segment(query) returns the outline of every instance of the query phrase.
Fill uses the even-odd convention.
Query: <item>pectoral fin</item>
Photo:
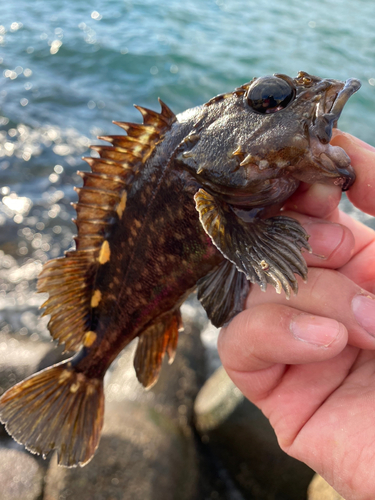
[[[244,273],[237,270],[236,266],[226,259],[219,266],[207,275],[199,280],[197,284],[198,288],[197,295],[209,318],[214,326],[219,327],[227,322],[238,313],[243,310],[245,300],[249,290],[249,284]]]
[[[307,266],[301,254],[302,247],[311,252],[307,234],[298,221],[288,217],[280,216],[264,219],[255,218],[250,222],[246,222],[237,216],[228,204],[216,199],[201,188],[195,196],[196,207],[203,227],[221,253],[236,266],[239,271],[243,272],[251,282],[259,284],[262,290],[265,291],[268,283],[274,286],[278,294],[283,288],[288,299],[292,290],[297,293],[298,287],[295,274],[299,275],[305,280],[307,276]]]

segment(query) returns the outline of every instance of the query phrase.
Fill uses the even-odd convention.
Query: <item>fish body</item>
[[[164,138],[164,146],[139,170],[135,172],[133,180],[127,184],[126,207],[121,216],[121,222],[115,225],[106,239],[111,257],[102,265],[98,265],[93,290],[100,298],[98,305],[91,309],[91,319],[88,328],[96,334],[96,342],[83,350],[75,362],[78,369],[102,377],[113,360],[126,344],[152,327],[148,335],[153,335],[153,326],[160,324],[162,337],[169,321],[174,317],[177,326],[175,330],[176,342],[178,331],[182,326],[179,314],[179,307],[188,294],[195,289],[198,280],[206,275],[224,259],[201,226],[193,198],[199,188],[195,180],[184,169],[174,169],[166,152],[177,149],[183,130],[175,132],[173,127]],[[155,373],[141,374],[141,368],[137,369],[138,376],[146,387],[154,383],[161,365],[145,364],[144,369],[155,369]],[[97,362],[93,362],[94,350],[97,350]]]
[[[296,274],[307,279],[307,268],[300,250],[309,250],[308,236],[296,220],[276,214],[302,181],[335,183],[345,190],[354,182],[355,176],[348,157],[342,149],[328,145],[332,131],[348,98],[361,87],[357,79],[345,82],[315,77],[301,71],[296,78],[278,75],[255,79],[229,93],[217,96],[202,106],[176,116],[162,101],[160,113],[138,107],[143,117],[143,124],[116,122],[128,135],[102,137],[112,145],[95,147],[100,157],[87,159],[92,172],[82,172],[83,187],[78,189],[76,249],[45,264],[38,281],[38,290],[49,293],[44,312],[51,315],[49,326],[52,337],[77,353],[70,359],[40,372],[11,388],[0,399],[0,418],[12,436],[33,452],[45,455],[56,448],[59,464],[67,466],[85,465],[92,458],[99,442],[104,412],[103,379],[105,372],[122,349],[135,337],[139,338],[134,364],[138,379],[147,388],[156,382],[165,353],[173,360],[182,323],[179,308],[189,293],[197,288],[199,298],[212,322],[219,327],[242,310],[250,283],[258,284],[264,291],[269,283],[288,297],[297,291]]]

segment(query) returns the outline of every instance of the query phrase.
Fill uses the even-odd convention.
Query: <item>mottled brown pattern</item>
[[[139,380],[146,388],[156,383],[165,353],[173,361],[182,324],[179,307],[187,295],[197,287],[200,300],[212,322],[219,327],[241,311],[251,282],[265,290],[269,283],[288,297],[298,291],[296,275],[307,278],[307,267],[300,250],[309,250],[308,236],[296,220],[276,214],[286,200],[298,187],[300,181],[334,183],[347,190],[356,178],[344,150],[329,145],[332,130],[347,100],[361,85],[354,79],[343,82],[315,77],[302,72],[294,79],[284,75],[256,79],[230,92],[215,97],[203,106],[189,110],[177,116],[162,102],[160,113],[136,106],[143,116],[143,124],[116,122],[128,134],[102,137],[112,145],[94,147],[100,157],[87,159],[92,172],[80,172],[84,185],[78,189],[76,250],[46,264],[39,278],[38,289],[50,295],[44,305],[52,337],[78,353],[71,359],[36,374],[12,388],[0,398],[0,417],[10,433],[32,451],[45,455],[56,448],[60,463],[66,466],[84,465],[91,459],[98,445],[103,418],[103,377],[114,358],[135,337],[139,337],[134,366]]]

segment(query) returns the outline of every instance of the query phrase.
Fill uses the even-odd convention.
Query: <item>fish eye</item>
[[[266,76],[257,79],[249,89],[246,98],[249,105],[256,112],[264,114],[275,113],[285,108],[295,97],[295,89],[286,81],[278,77],[272,76]]]

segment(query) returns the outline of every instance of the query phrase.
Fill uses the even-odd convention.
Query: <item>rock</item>
[[[51,348],[51,344],[43,342],[35,341],[31,340],[30,337],[17,334],[12,335],[5,333],[0,333],[0,396],[9,388],[21,380],[29,376],[36,371],[41,360]],[[0,438],[9,438],[2,424],[0,424]]]
[[[244,400],[244,396],[227,375],[223,367],[221,365],[207,381],[199,392],[194,404],[195,420],[197,429],[201,434],[217,427],[226,420],[238,405]]]
[[[198,395],[195,407],[196,411],[197,428],[200,433],[203,445],[208,449],[207,453],[217,461],[217,469],[226,471],[235,486],[245,498],[255,498],[259,500],[278,500],[284,498],[290,500],[299,500],[306,497],[307,488],[313,473],[307,466],[285,454],[280,448],[273,430],[268,421],[258,409],[247,400],[238,395],[232,383],[221,368],[205,384]]]
[[[56,500],[62,498],[66,500],[131,500],[153,500],[194,499],[198,473],[195,469],[195,452],[191,442],[175,423],[146,405],[127,401],[122,403],[111,402],[108,406],[103,434],[99,448],[93,460],[83,468],[69,469],[58,467],[54,458],[51,462],[47,477],[44,500]]]
[[[17,334],[12,335],[4,333],[0,333],[0,395],[11,386],[35,372],[41,360],[52,347],[50,343],[30,340],[30,337]]]
[[[190,425],[193,417],[193,403],[197,393],[204,380],[204,350],[199,338],[199,329],[187,320],[185,324],[185,333],[180,335],[178,351],[173,365],[164,364],[159,381],[150,391],[146,391],[136,380],[133,364],[135,344],[128,347],[119,358],[106,383],[106,402],[105,423],[102,437],[97,453],[91,462],[83,468],[67,469],[58,467],[55,459],[51,461],[47,477],[44,500],[74,500],[78,498],[82,500],[194,500],[198,499],[199,483],[195,438]]]
[[[133,365],[133,361],[137,340],[125,349],[118,359],[106,385],[106,401],[135,401],[142,402],[162,413],[175,421],[180,425],[186,427],[192,422],[194,400],[205,379],[205,355],[204,348],[200,339],[200,330],[194,321],[184,317],[185,332],[180,334],[176,356],[173,364],[169,365],[165,358],[158,382],[147,392],[137,381]]]
[[[0,448],[0,478],[1,492],[0,494],[1,500],[38,500],[41,498],[43,486],[43,470],[40,466],[37,461],[32,455],[19,450]]]
[[[307,500],[344,500],[344,498],[338,493],[319,475],[315,474],[308,488]]]

